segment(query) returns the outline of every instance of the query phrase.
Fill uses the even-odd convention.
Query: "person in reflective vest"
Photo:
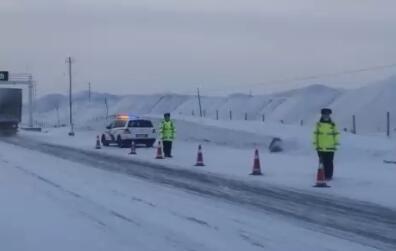
[[[335,124],[330,117],[332,110],[327,108],[321,109],[321,118],[316,124],[313,136],[313,143],[316,150],[318,154],[319,160],[324,166],[325,176],[326,180],[331,180],[333,177],[334,163],[333,165],[334,155],[339,145],[339,132]]]
[[[170,113],[164,113],[164,118],[161,123],[160,128],[160,136],[163,143],[164,153],[165,157],[172,158],[172,143],[175,137],[175,128],[174,123],[170,118]]]

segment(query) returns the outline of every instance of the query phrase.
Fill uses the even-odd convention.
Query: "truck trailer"
[[[21,121],[22,115],[22,90],[15,88],[0,88],[0,133],[16,133],[18,129],[18,125]]]

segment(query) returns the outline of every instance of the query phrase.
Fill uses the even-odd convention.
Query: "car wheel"
[[[123,142],[120,136],[118,136],[117,139],[117,143],[118,147],[123,148],[124,147]]]
[[[102,135],[101,140],[101,142],[103,146],[109,146],[109,141],[106,140],[105,135]]]

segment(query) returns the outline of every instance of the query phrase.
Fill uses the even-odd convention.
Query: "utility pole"
[[[202,117],[202,111],[201,100],[199,88],[197,88],[197,95],[199,107],[200,117]]]
[[[29,127],[32,128],[33,128],[33,93],[34,89],[33,84],[33,79],[31,75],[29,77],[29,83],[28,87],[29,89],[28,93],[29,97]]]
[[[356,116],[354,115],[352,115],[352,133],[355,134],[356,134]]]
[[[75,135],[74,130],[73,120],[72,113],[72,61],[71,57],[68,57],[66,60],[67,65],[68,63],[69,79],[69,107],[70,117],[69,115],[70,123],[70,131],[68,134],[69,136],[73,136]]]
[[[59,103],[57,103],[55,107],[56,108],[57,122],[57,127],[60,127],[60,122],[59,107]]]
[[[387,124],[387,129],[386,127],[387,131],[387,137],[390,137],[390,112],[387,112],[386,116]]]
[[[89,81],[88,86],[88,95],[89,103],[91,103],[91,84]]]
[[[108,121],[109,111],[108,103],[107,98],[108,97],[105,97],[104,102],[105,102],[106,112],[106,123]]]

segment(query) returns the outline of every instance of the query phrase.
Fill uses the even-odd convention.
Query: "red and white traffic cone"
[[[129,154],[134,155],[138,154],[136,152],[136,146],[134,141],[132,139],[131,144],[131,149],[129,150],[131,150]]]
[[[324,168],[323,164],[320,160],[319,166],[317,172],[316,181],[316,185],[315,183],[314,187],[331,187],[326,184]]]
[[[197,158],[195,166],[205,166],[203,158],[202,148],[200,144],[198,148]]]
[[[252,172],[250,175],[262,175],[260,162],[258,149],[255,150],[254,158],[254,162]]]
[[[97,135],[96,140],[96,144],[95,149],[101,149],[101,146],[100,139],[99,135]]]
[[[161,141],[158,141],[158,145],[157,150],[156,159],[164,159],[162,148]]]

